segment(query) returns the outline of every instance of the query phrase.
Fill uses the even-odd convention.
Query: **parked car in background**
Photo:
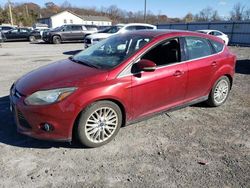
[[[205,101],[210,105],[215,107],[221,105],[227,100],[233,81],[235,69],[236,58],[222,41],[216,37],[195,32],[162,30],[143,30],[123,33],[112,36],[67,59],[51,64],[29,73],[19,79],[10,88],[10,106],[13,112],[18,131],[23,134],[40,139],[64,141],[71,141],[73,136],[77,134],[81,143],[89,147],[97,147],[107,143],[113,139],[121,127],[127,124],[166,110],[177,108]]]
[[[40,32],[34,31],[30,29],[26,28],[17,28],[13,29],[5,33],[3,33],[4,42],[5,41],[28,41],[32,42],[36,40],[36,39],[40,39],[41,37]]]
[[[5,33],[15,28],[16,27],[8,26],[4,26],[0,25],[0,32]]]
[[[91,25],[92,26],[86,25],[80,25],[74,24],[70,24],[68,25],[64,25],[48,31],[43,33],[42,39],[46,42],[56,44],[60,44],[61,42],[72,41],[83,41],[83,40],[86,35],[94,33],[98,31],[97,28],[97,26]]]
[[[84,40],[84,44],[85,48],[86,48],[94,44],[115,34],[122,33],[128,31],[138,30],[149,29],[157,29],[157,27],[153,25],[141,23],[133,23],[129,24],[118,24],[109,28],[106,29],[94,34],[86,36]]]
[[[211,35],[215,36],[222,39],[227,46],[229,42],[229,39],[227,35],[220,31],[216,30],[197,30],[197,32],[198,32]]]

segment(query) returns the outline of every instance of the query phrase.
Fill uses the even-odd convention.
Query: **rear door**
[[[187,54],[188,63],[187,61],[187,63],[189,72],[186,99],[191,100],[208,95],[208,93],[210,89],[211,81],[215,72],[217,69],[218,62],[217,61],[217,57],[218,56],[214,55],[213,49],[211,45],[208,40],[203,38],[197,37],[185,37],[185,50]]]
[[[71,29],[72,33],[71,31],[72,40],[83,40],[84,36],[83,29],[87,30],[86,29],[84,26],[78,25],[73,25],[72,24]]]
[[[25,28],[22,28],[18,29],[19,33],[18,31],[18,36],[19,40],[28,40],[30,32],[32,32],[28,29]]]

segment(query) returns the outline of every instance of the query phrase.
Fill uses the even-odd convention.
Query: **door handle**
[[[216,67],[217,66],[217,62],[215,61],[214,60],[211,64],[212,67]]]
[[[185,73],[179,70],[177,70],[174,74],[173,76],[178,77],[182,76],[182,75]]]

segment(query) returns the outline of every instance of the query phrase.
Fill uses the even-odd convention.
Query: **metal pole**
[[[13,22],[12,11],[11,4],[10,0],[8,0],[8,5],[9,3],[8,7],[9,5],[9,11],[11,24],[13,27]]]
[[[147,6],[147,0],[145,0],[144,3],[144,22],[146,22],[146,18]]]

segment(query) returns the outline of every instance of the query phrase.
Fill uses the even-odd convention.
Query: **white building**
[[[100,16],[81,16],[74,13],[66,10],[59,13],[58,13],[46,18],[42,18],[38,19],[38,23],[45,24],[47,24],[49,28],[54,28],[58,27],[62,25],[69,24],[82,24],[89,25],[106,26],[110,26],[112,25],[112,21],[109,18]]]

